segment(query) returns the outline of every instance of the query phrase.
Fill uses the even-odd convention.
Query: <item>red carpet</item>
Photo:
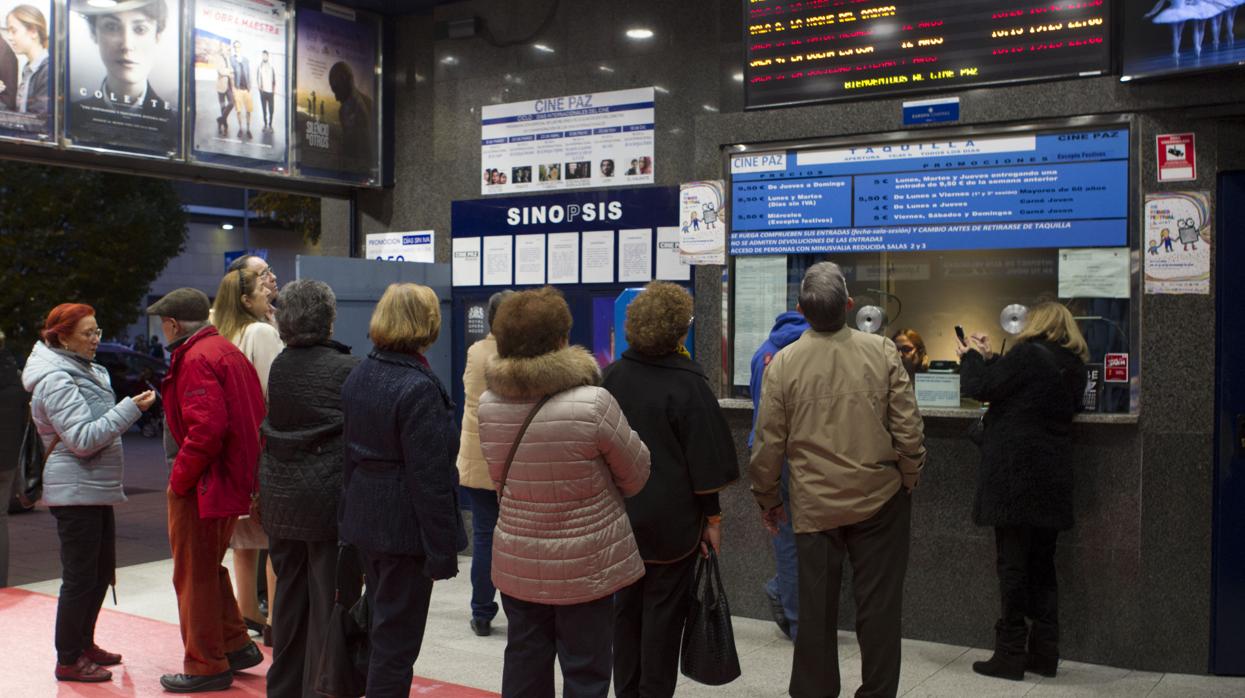
[[[57,600],[53,597],[17,589],[0,589],[0,652],[4,668],[0,675],[0,696],[29,697],[169,696],[160,687],[159,678],[162,674],[181,672],[183,651],[178,626],[106,609],[102,612],[97,625],[96,638],[100,646],[123,655],[124,664],[110,668],[114,676],[110,683],[94,684],[55,681],[53,674],[55,659],[53,636]],[[496,697],[495,693],[416,677],[411,688],[414,695],[436,698],[477,698]],[[271,658],[271,650],[261,647],[265,655],[264,664],[235,676],[233,686],[229,691],[202,695],[265,696],[265,677]]]

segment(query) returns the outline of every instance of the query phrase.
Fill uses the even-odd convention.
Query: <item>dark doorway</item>
[[[1216,326],[1217,332],[1215,438],[1212,628],[1211,672],[1222,675],[1245,675],[1245,365],[1240,361],[1245,343],[1245,315],[1240,305],[1245,296],[1245,275],[1239,272],[1245,265],[1245,171],[1221,174],[1217,194],[1218,213],[1214,244],[1216,251]]]

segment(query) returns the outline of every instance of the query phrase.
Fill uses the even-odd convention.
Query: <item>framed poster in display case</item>
[[[294,159],[298,175],[368,186],[379,183],[379,132],[381,99],[379,39],[379,21],[371,15],[324,3],[321,10],[298,8],[295,19],[296,33],[294,127],[293,131]]]
[[[0,13],[5,29],[5,41],[0,41],[0,137],[42,142],[51,141],[57,86],[54,43],[55,33],[53,3],[49,0],[0,0]]]
[[[97,0],[69,0],[67,16],[65,138],[69,146],[102,149],[132,154],[177,158],[182,155],[181,32],[182,0],[120,0],[106,4]]]
[[[201,162],[283,173],[288,169],[289,47],[288,15],[285,3],[280,0],[192,0],[192,64],[190,71],[191,156]]]
[[[1239,27],[1236,21],[1238,12],[1244,3],[1240,0],[1138,0],[1125,3],[1121,25],[1122,81],[1161,76],[1170,76],[1227,69],[1245,65],[1245,21]]]

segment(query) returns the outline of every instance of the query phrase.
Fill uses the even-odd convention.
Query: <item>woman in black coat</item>
[[[666,282],[652,282],[628,307],[625,328],[629,349],[605,371],[602,385],[615,397],[629,422],[651,451],[651,473],[645,488],[624,502],[646,570],[643,579],[617,592],[615,602],[614,681],[617,698],[672,696],[677,682],[680,643],[695,566],[695,553],[719,550],[721,518],[718,492],[739,478],[739,471],[731,432],[701,367],[690,359],[683,347],[692,318],[692,297],[680,286]]]
[[[285,285],[276,318],[285,348],[272,363],[269,378],[269,411],[261,429],[266,443],[260,459],[260,519],[269,539],[269,552],[276,574],[273,662],[266,677],[269,697],[314,698],[316,673],[334,598],[337,551],[337,510],[342,488],[343,455],[341,390],[346,378],[359,361],[346,346],[331,340],[336,302],[332,289],[322,281],[298,280]],[[347,607],[359,596],[360,583],[343,590]],[[362,571],[355,558],[351,558],[353,574],[343,574],[343,579],[361,579]]]
[[[408,695],[426,623],[433,581],[451,578],[457,574],[457,552],[467,546],[458,507],[456,458],[459,440],[450,397],[422,354],[436,340],[440,327],[439,300],[430,288],[408,283],[391,285],[380,300],[370,322],[369,335],[375,349],[351,374],[343,387],[346,453],[343,499],[339,524],[341,540],[356,546],[364,555],[368,598],[372,614],[370,636],[371,650],[365,694],[371,698]]]
[[[961,392],[990,405],[983,421],[982,450],[973,515],[975,524],[994,527],[1002,613],[996,624],[996,649],[991,660],[974,663],[973,670],[982,674],[1021,681],[1026,670],[1054,677],[1058,662],[1058,604],[1054,555],[1058,532],[1073,527],[1073,472],[1069,458],[1071,421],[1081,402],[1085,386],[1084,364],[1088,357],[1087,345],[1070,312],[1058,303],[1042,303],[1029,313],[1027,325],[1005,357],[994,356],[987,336],[976,334],[956,347],[961,359]]]

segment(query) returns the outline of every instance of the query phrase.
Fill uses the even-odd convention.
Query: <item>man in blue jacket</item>
[[[776,575],[767,582],[765,589],[775,621],[786,635],[794,641],[797,634],[798,622],[798,562],[794,534],[790,518],[779,525],[779,533],[773,540],[776,563]],[[758,349],[752,358],[750,386],[752,400],[754,405],[753,428],[748,437],[748,445],[751,450],[755,433],[755,422],[761,394],[762,377],[765,369],[773,358],[781,349],[797,340],[810,325],[798,311],[787,311],[777,317],[769,337]],[[782,497],[784,506],[789,510],[789,468],[784,464],[782,472]]]

